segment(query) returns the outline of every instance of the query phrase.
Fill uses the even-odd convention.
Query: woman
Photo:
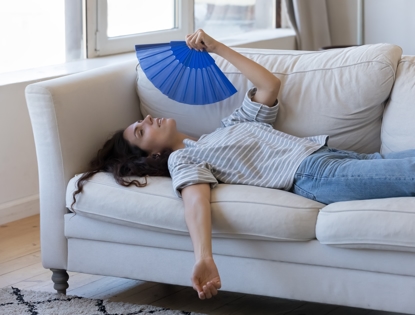
[[[407,151],[384,156],[378,153],[370,155],[332,149],[326,146],[328,136],[324,135],[304,138],[295,137],[273,129],[271,124],[275,121],[278,110],[277,98],[280,88],[280,80],[262,66],[243,56],[199,30],[185,38],[189,48],[216,53],[226,59],[242,72],[257,87],[248,91],[241,107],[222,120],[223,127],[210,134],[194,139],[178,131],[174,119],[147,117],[116,133],[104,146],[91,164],[91,170],[83,175],[78,182],[78,189],[73,196],[81,192],[85,180],[100,171],[112,172],[118,183],[125,185],[145,186],[146,182],[142,183],[137,180],[127,181],[124,176],[171,176],[176,195],[183,198],[186,221],[194,248],[195,263],[191,280],[194,288],[198,293],[200,299],[211,298],[221,286],[220,276],[212,255],[210,192],[219,182],[260,186],[286,190],[326,204],[336,201],[405,196],[415,196],[415,150]]]

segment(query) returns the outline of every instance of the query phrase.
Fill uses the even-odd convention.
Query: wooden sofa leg
[[[59,293],[66,294],[66,290],[69,286],[68,282],[69,276],[66,270],[54,269],[50,269],[53,273],[51,278],[54,283],[54,289]]]

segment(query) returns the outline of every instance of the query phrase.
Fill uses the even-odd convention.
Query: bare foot
[[[217,295],[218,291],[221,287],[221,282],[219,274],[215,263],[213,258],[205,258],[196,262],[193,269],[192,281],[193,287],[198,293],[200,300],[209,299],[213,296]]]

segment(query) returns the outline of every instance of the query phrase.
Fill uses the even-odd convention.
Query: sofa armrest
[[[141,117],[138,99],[135,88],[136,73],[135,68],[136,62],[131,61],[119,64],[29,85],[26,89],[26,99],[34,135],[39,174],[42,258],[43,266],[47,268],[66,269],[67,263],[67,241],[64,235],[64,215],[67,211],[65,204],[65,196],[67,183],[75,174],[85,171],[90,161],[104,142],[114,131],[124,128]]]

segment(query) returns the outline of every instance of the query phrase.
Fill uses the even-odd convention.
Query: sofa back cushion
[[[399,46],[387,44],[376,44],[344,49],[336,49],[316,52],[249,49],[235,49],[243,54],[261,64],[281,79],[282,84],[279,96],[280,110],[274,127],[284,132],[301,137],[325,134],[330,136],[329,145],[337,148],[367,152],[380,151],[380,140],[381,120],[385,102],[389,95],[394,82],[396,68],[402,52]],[[241,105],[245,93],[252,85],[234,66],[222,58],[213,54],[217,64],[239,91],[233,96],[223,101],[209,105],[195,106],[178,103],[168,98],[155,88],[138,66],[137,89],[141,103],[141,110],[144,115],[150,114],[154,117],[170,117],[176,119],[179,130],[191,136],[199,136],[213,131],[220,126],[221,120]]]
[[[397,69],[396,80],[384,113],[381,136],[382,143],[381,150],[382,153],[395,152],[410,149],[415,149],[415,62],[415,56],[404,56],[399,63]]]

